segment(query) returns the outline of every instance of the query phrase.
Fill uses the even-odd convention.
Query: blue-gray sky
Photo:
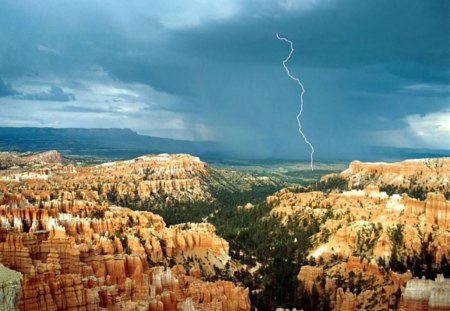
[[[296,116],[299,108],[299,88],[286,74],[281,64],[290,47],[275,38],[277,32],[293,41],[296,50],[288,66],[302,81],[306,88],[304,112],[302,118],[304,132],[315,146],[318,158],[367,146],[381,146],[450,149],[450,0],[381,0],[371,1],[349,0],[267,0],[117,1],[83,0],[38,1],[2,0],[0,4],[0,126],[79,127],[126,127],[147,135],[194,140],[213,140],[221,142],[230,150],[246,155],[308,159],[309,149],[297,132]]]

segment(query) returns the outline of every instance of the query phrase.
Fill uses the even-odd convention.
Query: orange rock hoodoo
[[[429,248],[436,250],[436,261],[439,262],[443,255],[450,259],[450,247],[448,246],[450,225],[450,201],[445,200],[444,196],[439,193],[429,193],[425,201],[410,198],[406,194],[389,196],[375,188],[369,187],[364,190],[354,190],[341,193],[331,193],[327,194],[320,192],[294,193],[285,189],[266,199],[268,203],[275,205],[270,213],[284,219],[291,217],[303,217],[310,216],[319,219],[331,211],[330,215],[322,226],[321,232],[315,237],[317,241],[325,241],[324,231],[329,232],[325,243],[316,242],[316,247],[310,255],[317,257],[322,256],[326,257],[333,253],[348,256],[356,253],[376,259],[380,258],[389,259],[392,251],[391,235],[393,230],[400,227],[404,243],[404,248],[411,254],[419,254],[424,240],[430,233],[433,239]]]
[[[271,214],[282,219],[285,224],[290,218],[295,217],[307,224],[309,219],[320,220],[320,231],[312,237],[313,249],[308,255],[314,257],[318,266],[302,266],[297,276],[300,293],[317,293],[329,297],[331,307],[335,310],[386,310],[398,307],[401,301],[402,310],[450,310],[448,281],[440,277],[435,281],[425,280],[411,280],[413,263],[418,267],[424,267],[423,259],[426,254],[434,267],[443,267],[450,257],[450,202],[445,197],[450,188],[450,157],[437,159],[411,160],[391,164],[352,162],[349,168],[339,175],[349,182],[350,187],[358,187],[365,186],[364,190],[355,190],[325,193],[317,191],[313,192],[299,193],[294,190],[284,189],[267,198],[267,203],[273,206]],[[379,186],[393,185],[395,189],[419,189],[428,191],[424,200],[411,198],[406,194],[395,194],[391,195],[379,190]],[[402,274],[393,272],[388,265],[401,262],[411,269]],[[323,177],[324,182],[337,174]]]
[[[438,191],[444,189],[449,189],[450,181],[450,158],[427,158],[429,159],[406,160],[401,162],[391,163],[378,162],[372,163],[366,163],[358,161],[352,161],[348,168],[338,175],[348,180],[351,187],[365,185],[369,183],[377,185],[389,185],[398,186],[406,188],[416,188],[420,187],[432,191]],[[322,177],[325,181],[330,175]]]
[[[228,258],[228,243],[214,234],[214,226],[207,224],[189,224],[166,228],[161,217],[148,212],[139,212],[124,208],[91,205],[83,201],[76,201],[74,206],[62,204],[58,201],[46,208],[30,206],[18,209],[12,209],[7,206],[0,207],[1,223],[0,247],[1,261],[7,266],[23,274],[21,301],[19,305],[22,310],[51,310],[84,308],[88,310],[97,310],[101,307],[113,309],[144,308],[158,311],[161,305],[166,310],[176,310],[186,298],[191,297],[194,305],[211,305],[212,310],[223,310],[218,305],[230,305],[229,310],[249,310],[248,292],[229,283],[205,283],[197,279],[184,287],[181,287],[177,278],[169,268],[158,267],[158,262],[162,263],[168,258],[172,258],[184,251],[199,251],[207,249],[226,262]],[[103,215],[102,219],[84,217],[97,211]],[[198,299],[199,295],[208,295],[209,299]],[[239,305],[234,302],[238,297]]]
[[[206,165],[197,158],[186,155],[143,156],[133,160],[107,163],[94,167],[77,167],[58,164],[25,170],[13,169],[0,172],[0,260],[5,266],[22,274],[17,287],[20,294],[19,309],[24,310],[99,310],[103,308],[114,310],[217,310],[243,311],[251,309],[248,290],[223,281],[211,282],[202,281],[199,276],[215,271],[206,264],[198,265],[202,258],[210,259],[216,267],[223,268],[229,261],[227,242],[215,234],[215,228],[207,223],[194,224],[190,223],[167,227],[162,218],[150,212],[138,211],[106,204],[104,196],[113,186],[119,195],[137,193],[141,200],[162,191],[179,200],[201,199],[210,200],[210,194],[202,187],[199,177],[206,173]],[[194,265],[199,273],[187,275],[182,265]],[[7,289],[9,297],[15,297],[13,287]]]
[[[25,170],[15,169],[8,170],[0,173],[0,181],[4,182],[0,189],[4,188],[5,193],[21,194],[30,201],[47,201],[51,199],[62,199],[69,200],[80,199],[92,201],[107,201],[107,195],[114,191],[114,198],[130,201],[137,199],[141,201],[158,198],[160,200],[169,198],[174,202],[183,202],[193,200],[199,200],[206,201],[211,200],[211,194],[201,183],[201,179],[206,173],[206,164],[198,158],[189,155],[179,154],[173,155],[161,154],[157,155],[142,156],[131,160],[104,163],[96,166],[80,166],[76,168],[72,165],[62,165],[58,164]],[[155,204],[160,201],[150,200],[148,204]]]

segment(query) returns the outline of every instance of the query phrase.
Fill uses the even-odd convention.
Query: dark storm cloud
[[[103,107],[90,107],[82,106],[68,105],[64,105],[66,106],[59,107],[52,109],[55,111],[67,112],[82,113],[93,113],[95,114],[106,113],[122,115],[127,114],[122,111],[124,110],[117,106],[111,105],[110,105]],[[128,113],[129,115],[131,114],[132,116],[132,113]]]
[[[85,113],[103,113],[110,112],[108,109],[91,107],[85,107],[70,105],[65,105],[67,106],[60,107],[53,109],[56,111],[68,112]]]
[[[43,101],[56,101],[63,102],[74,101],[75,97],[73,94],[67,93],[62,89],[58,86],[52,85],[47,91],[30,93],[21,93],[13,97],[16,99],[26,100]]]
[[[60,87],[53,85],[46,91],[40,92],[32,92],[28,93],[20,92],[14,89],[11,84],[4,82],[0,77],[0,97],[4,97],[9,96],[13,99],[22,100],[50,101],[59,101],[63,102],[75,100],[75,96],[72,94],[64,92]]]
[[[378,144],[368,139],[364,131],[400,130],[409,126],[407,115],[437,113],[449,108],[450,56],[450,2],[445,0],[428,1],[410,0],[388,1],[331,0],[285,1],[216,1],[206,4],[201,1],[188,2],[152,1],[114,2],[107,5],[102,1],[60,1],[57,6],[48,1],[30,4],[25,2],[4,0],[0,6],[0,71],[3,77],[20,90],[22,78],[39,71],[39,77],[57,77],[58,85],[70,91],[65,92],[56,85],[46,92],[16,94],[10,84],[0,81],[0,95],[39,101],[48,100],[71,101],[71,105],[56,108],[69,113],[112,113],[109,107],[79,102],[79,91],[89,95],[91,82],[99,83],[108,78],[109,86],[143,84],[159,92],[175,97],[170,100],[140,96],[120,97],[123,103],[140,101],[146,105],[145,111],[164,110],[191,116],[191,124],[201,120],[218,140],[224,141],[234,150],[268,156],[308,154],[298,134],[295,117],[298,111],[298,90],[282,69],[281,62],[289,51],[289,47],[275,38],[277,32],[293,40],[296,50],[288,66],[303,80],[306,90],[303,124],[306,133],[316,145],[318,156],[335,150],[363,144]],[[121,108],[112,112],[129,117]],[[191,126],[187,121],[185,131]]]
[[[287,36],[294,41],[299,53],[297,57],[305,67],[322,67],[333,68],[340,67],[379,66],[401,76],[432,78],[439,80],[449,79],[448,72],[441,69],[449,67],[450,37],[450,2],[444,1],[365,1],[348,0],[344,1],[333,1],[309,11],[293,12],[253,17],[244,13],[230,23],[219,23],[198,29],[190,29],[178,32],[174,44],[174,48],[182,49],[199,58],[203,57],[235,62],[277,62],[276,56],[282,54],[286,47],[280,44],[273,44],[275,33],[278,32]]]
[[[17,91],[13,89],[11,85],[5,82],[0,78],[0,97],[4,97],[13,95],[17,94]]]

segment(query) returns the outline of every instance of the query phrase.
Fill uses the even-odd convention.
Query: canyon
[[[118,197],[133,191],[141,200],[161,191],[175,200],[213,200],[211,194],[200,179],[206,174],[206,164],[195,157],[184,155],[143,156],[129,161],[109,162],[94,166],[82,166],[66,165],[53,161],[54,157],[33,157],[32,167],[1,170],[0,235],[0,260],[7,268],[20,272],[20,283],[6,286],[4,297],[10,302],[20,297],[19,310],[98,310],[105,308],[112,310],[192,310],[196,309],[215,310],[250,310],[249,291],[228,281],[205,282],[201,278],[230,263],[228,243],[216,235],[214,226],[207,223],[188,223],[167,227],[162,217],[147,211],[137,211],[109,204],[105,194],[114,186]],[[10,293],[14,287],[21,293]]]
[[[213,225],[204,223],[167,227],[161,217],[149,212],[136,211],[116,206],[98,205],[82,200],[73,201],[49,201],[39,206],[30,205],[20,208],[13,208],[9,205],[0,206],[1,229],[0,248],[1,260],[4,265],[22,274],[19,309],[24,310],[98,310],[104,308],[115,310],[177,310],[178,306],[188,303],[198,308],[204,308],[212,310],[249,310],[248,291],[225,281],[209,283],[201,280],[200,275],[214,270],[208,265],[213,263],[221,268],[229,262],[228,243],[216,235]],[[201,262],[201,255],[206,252],[211,254],[208,262]],[[192,256],[189,261],[182,254]],[[19,205],[24,203],[17,198]]]
[[[273,246],[282,250],[300,247],[296,234],[309,244],[301,262],[294,265],[295,293],[292,305],[308,310],[321,306],[334,310],[448,310],[450,242],[450,202],[446,197],[450,181],[449,158],[404,161],[390,164],[353,162],[342,173],[324,176],[317,186],[288,186],[265,197],[262,203],[255,202],[229,207],[224,210],[205,210],[202,222],[178,222],[168,225],[158,211],[185,211],[189,216],[189,209],[218,203],[222,192],[228,198],[240,195],[240,191],[251,191],[260,186],[284,186],[282,181],[269,177],[214,168],[194,156],[183,154],[144,155],[133,159],[86,165],[71,163],[54,150],[40,154],[14,155],[3,153],[3,158],[8,159],[8,167],[0,171],[0,304],[9,310],[250,310],[253,299],[269,288],[254,283],[268,267],[256,260],[250,249],[233,249],[237,241],[221,237],[213,223],[223,232],[235,224],[228,217],[236,217],[238,239],[251,224],[239,221],[240,215],[256,215],[263,225],[269,219],[284,228]],[[344,189],[327,188],[328,183],[336,179],[344,181]],[[418,197],[404,190],[416,187],[426,193]],[[249,235],[248,241],[262,238],[255,223],[256,235]],[[283,288],[285,280],[276,278],[271,284]],[[271,245],[261,257],[274,255]],[[274,306],[284,307],[282,300]],[[251,283],[243,279],[250,275]],[[305,230],[294,234],[296,228]]]
[[[254,187],[263,186],[275,186],[283,183],[278,180],[263,176],[255,176],[234,171],[228,171],[211,168],[197,157],[184,154],[173,154],[145,155],[129,160],[105,162],[98,165],[84,165],[64,164],[53,159],[63,158],[57,153],[51,152],[36,155],[17,157],[16,163],[30,163],[25,168],[15,167],[0,171],[0,192],[21,194],[30,202],[46,201],[52,199],[72,200],[79,199],[98,202],[103,202],[107,201],[126,206],[154,208],[165,206],[172,206],[194,201],[210,202],[214,199],[213,192],[226,190],[231,192],[235,191],[250,190]]]
[[[293,188],[286,188],[268,197],[265,201],[272,206],[271,214],[286,224],[293,218],[306,222],[310,218],[320,219],[320,229],[311,238],[313,245],[308,255],[314,265],[302,265],[297,277],[299,294],[303,295],[328,298],[330,307],[334,310],[383,310],[400,308],[400,310],[450,310],[448,279],[450,271],[448,260],[450,256],[450,201],[446,200],[444,193],[449,190],[450,170],[450,158],[439,159],[413,160],[390,164],[352,162],[349,168],[341,173],[323,177],[321,182],[326,182],[337,176],[342,177],[349,183],[351,190],[322,192]],[[429,190],[424,200],[412,198],[406,193],[390,195],[380,190],[379,185],[393,185],[408,188],[416,186]],[[424,277],[436,276],[436,280],[416,278],[412,276]],[[439,273],[446,273],[446,279]]]

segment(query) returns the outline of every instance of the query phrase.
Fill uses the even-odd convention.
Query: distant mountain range
[[[262,163],[269,163],[285,161],[292,161],[299,162],[299,158],[285,157],[281,154],[277,159],[262,159],[257,154],[252,156],[240,156],[232,150],[227,149],[217,142],[205,141],[193,141],[179,140],[141,135],[130,129],[124,129],[112,128],[108,129],[60,128],[14,127],[0,127],[0,150],[7,151],[35,151],[57,150],[66,156],[74,155],[118,159],[131,158],[150,153],[188,153],[198,156],[207,161],[253,160]],[[337,160],[346,161],[350,160],[377,161],[392,161],[406,159],[450,156],[450,150],[422,149],[383,147],[366,147],[344,153],[339,154],[328,153],[319,161],[333,161]]]
[[[414,148],[403,148],[375,146],[369,146],[356,152],[352,160],[358,159],[364,161],[385,161],[389,162],[410,159],[433,158],[440,157],[450,157],[450,150],[442,149]]]
[[[13,127],[0,127],[0,150],[8,151],[12,150],[17,151],[42,151],[55,149],[66,155],[95,156],[107,158],[130,158],[150,153],[187,153],[204,157],[210,157],[216,155],[218,148],[215,143],[206,141],[190,141],[178,140],[140,135],[130,129],[124,129],[112,128],[108,129],[60,128]]]

